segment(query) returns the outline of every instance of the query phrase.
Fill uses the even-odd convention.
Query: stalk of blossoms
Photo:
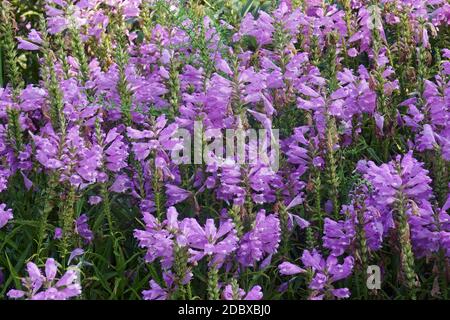
[[[140,19],[140,23],[142,32],[146,41],[150,40],[152,35],[152,30],[154,26],[153,24],[152,17],[154,15],[151,9],[152,4],[148,3],[149,2],[145,2],[141,5],[143,6],[143,10],[141,10]],[[158,9],[154,9],[155,11]]]
[[[47,26],[44,18],[41,16],[40,22],[40,26],[42,42],[41,46],[45,68],[42,69],[42,74],[45,86],[48,92],[48,99],[50,107],[49,114],[50,112],[50,117],[53,128],[61,133],[61,144],[64,140],[66,132],[66,119],[63,111],[64,107],[63,94],[59,85],[59,80],[54,67],[54,53],[51,48],[50,40],[47,31]]]
[[[114,251],[115,255],[118,251],[118,248],[116,247],[118,244],[117,240],[114,226],[114,222],[112,216],[110,201],[110,192],[108,189],[108,181],[104,181],[106,182],[101,182],[100,187],[100,192],[102,200],[102,208],[103,214],[107,220],[109,232],[114,246]],[[104,141],[101,130],[101,127],[99,119],[96,119],[95,128],[97,143],[103,148],[105,148]],[[102,170],[106,173],[108,171],[103,160]]]
[[[232,219],[235,226],[236,234],[240,239],[243,234],[244,230],[244,226],[242,220],[241,211],[241,207],[237,205],[233,205],[233,207],[232,208],[228,210],[228,216]]]
[[[189,258],[190,259],[189,248],[183,240],[189,240],[190,230],[191,232],[189,223],[185,224],[186,220],[178,223],[178,213],[174,207],[170,207],[167,211],[167,228],[172,233],[175,238],[172,245],[173,257],[173,263],[172,268],[174,276],[175,290],[171,295],[171,299],[191,300],[192,296],[192,293],[190,285],[191,270]],[[183,231],[188,233],[183,235]],[[180,226],[184,224],[184,226]]]
[[[389,83],[387,78],[393,72],[390,68],[386,68],[386,64],[388,63],[392,64],[389,48],[383,45],[383,40],[382,35],[383,27],[379,11],[378,2],[374,1],[371,12],[371,18],[374,24],[371,28],[372,40],[372,50],[374,66],[372,73],[375,82],[376,100],[376,109],[381,115],[382,123],[381,127],[377,124],[382,134],[385,126],[388,130],[389,136],[394,136],[395,134],[397,111],[392,100],[386,92]],[[381,143],[383,157],[386,162],[389,158],[392,139],[383,139]],[[374,124],[373,126],[373,132],[376,131]]]
[[[322,234],[323,228],[323,212],[321,204],[322,200],[321,189],[322,191],[322,180],[320,166],[315,165],[314,161],[318,156],[318,149],[313,138],[308,139],[308,149],[309,157],[314,160],[309,163],[309,175],[307,187],[307,195],[310,199],[311,206],[309,206],[309,218],[312,223],[306,229],[308,248],[312,250],[315,246],[315,242],[314,229],[317,229],[318,234]],[[307,109],[306,116],[308,126],[312,131],[314,121],[311,112]]]
[[[399,193],[397,197],[396,209],[397,213],[395,216],[398,230],[400,246],[401,246],[401,259],[402,267],[406,280],[409,291],[409,295],[411,299],[416,299],[416,275],[414,269],[415,268],[414,255],[412,251],[412,247],[410,237],[410,230],[405,210],[406,206],[406,200],[403,194]]]
[[[62,227],[62,239],[60,247],[60,252],[62,260],[64,261],[68,254],[70,249],[74,244],[74,226],[75,210],[74,206],[76,198],[76,191],[75,187],[71,185],[65,199],[65,202],[61,209],[60,216]]]
[[[132,93],[128,87],[128,83],[126,75],[126,69],[128,64],[129,58],[129,54],[127,49],[128,45],[127,36],[127,30],[126,23],[122,14],[119,12],[115,18],[113,29],[113,35],[116,40],[115,55],[115,62],[117,66],[118,70],[119,78],[117,84],[117,88],[120,98],[121,109],[125,124],[129,127],[132,123],[131,111],[132,101]]]
[[[219,268],[214,264],[212,264],[208,269],[207,280],[208,278],[207,287],[207,292],[208,300],[218,300],[220,299],[219,278]]]
[[[444,144],[435,146],[435,161],[433,165],[434,181],[434,185],[439,205],[443,207],[448,199],[448,195],[450,192],[450,184],[447,182],[450,181],[450,163],[447,149]],[[444,101],[449,101],[445,99],[450,86],[450,72],[447,70],[450,65],[450,53],[447,49],[446,61],[442,61],[439,52],[436,53],[436,62],[439,67],[439,76],[442,79],[439,88],[439,92]],[[444,153],[448,154],[445,157]],[[447,104],[447,111],[448,109],[448,102]]]
[[[415,81],[412,81],[415,77],[412,76],[415,69],[413,65],[414,61],[414,49],[415,51],[414,39],[411,28],[409,14],[403,7],[403,11],[401,8],[398,15],[400,20],[397,26],[397,30],[396,34],[398,35],[397,42],[399,48],[397,68],[399,70],[400,86],[401,93],[404,97],[407,95],[409,90],[416,91],[416,86]]]
[[[165,210],[165,201],[163,181],[161,170],[158,169],[156,163],[156,152],[152,152],[151,158],[152,176],[152,189],[154,198],[154,202],[156,210],[156,215],[160,220]]]
[[[361,283],[365,282],[367,274],[368,258],[369,254],[368,250],[366,233],[365,228],[365,217],[364,215],[366,210],[365,201],[364,188],[358,188],[355,193],[355,199],[356,221],[355,226],[356,236],[357,256],[359,257],[361,265],[360,264],[359,276]],[[367,299],[367,286],[363,286],[363,297]]]
[[[314,166],[314,168],[311,172],[311,179],[310,177],[311,184],[310,188],[313,188],[313,219],[318,225],[319,230],[323,230],[323,212],[321,206],[321,190],[322,186],[321,179],[321,173],[320,169]]]
[[[191,43],[192,49],[196,50],[199,56],[200,64],[204,70],[204,74],[203,83],[205,91],[207,83],[215,69],[214,61],[215,60],[211,59],[212,54],[209,41],[207,34],[207,24],[206,20],[201,19],[197,17],[193,17],[192,24],[190,28],[185,28],[181,25],[180,27],[187,33],[190,39]],[[211,35],[208,36],[211,37]]]
[[[64,143],[66,136],[66,130],[67,128],[65,116],[63,110],[64,107],[63,94],[59,85],[59,81],[54,66],[54,54],[50,47],[50,43],[45,18],[41,17],[40,21],[41,39],[42,37],[41,49],[45,66],[42,70],[43,81],[48,93],[48,102],[51,110],[49,110],[51,123],[53,128],[58,131],[59,136],[58,155],[59,159],[63,151]],[[59,174],[56,170],[50,172],[47,184],[43,197],[43,204],[39,226],[37,245],[37,256],[41,255],[44,242],[47,236],[47,224],[48,216],[54,209],[57,196],[56,192],[59,182]],[[73,219],[65,223],[73,224]]]
[[[128,52],[127,29],[126,22],[122,13],[120,11],[112,18],[111,27],[112,32],[111,36],[115,39],[114,62],[117,66],[118,70],[118,75],[117,88],[120,99],[120,106],[124,123],[127,127],[131,127],[133,122],[132,120],[131,109],[133,101],[133,93],[129,88],[129,83],[126,75],[126,71],[130,57]],[[145,199],[145,193],[143,173],[143,169],[141,163],[135,159],[134,153],[130,153],[130,160],[129,160],[137,175],[139,186],[139,192],[142,199]]]
[[[316,238],[314,234],[314,229],[312,225],[311,225],[307,227],[305,231],[306,235],[306,247],[307,249],[311,249],[315,247],[316,245]]]
[[[412,247],[411,230],[416,238],[423,231],[423,227],[415,221],[416,219],[425,220],[427,209],[430,205],[429,200],[431,196],[431,188],[429,185],[431,180],[428,176],[428,171],[424,169],[422,163],[413,158],[411,150],[404,157],[398,156],[390,162],[379,167],[372,162],[368,162],[367,168],[362,165],[358,169],[365,173],[364,177],[370,182],[373,187],[373,195],[374,203],[381,214],[383,222],[387,228],[395,226],[395,230],[399,244],[401,267],[401,271],[404,277],[405,286],[408,290],[408,294],[411,299],[415,299],[417,286],[416,284],[415,263]],[[420,242],[416,241],[417,248],[419,255],[422,246]]]
[[[306,190],[307,204],[302,205],[302,211],[306,211],[311,224],[305,228],[306,238],[306,247],[311,250],[316,247],[317,243],[315,232],[322,235],[323,225],[323,212],[321,206],[321,171],[312,161],[309,165],[309,171],[308,182],[306,186]],[[314,159],[316,154],[313,139],[309,139],[308,149],[310,158]],[[307,112],[306,114],[310,128],[312,128],[312,121],[311,113]]]
[[[326,120],[326,134],[325,141],[327,150],[326,155],[327,164],[326,165],[328,182],[330,185],[329,195],[333,204],[333,210],[335,217],[339,217],[339,210],[340,206],[339,201],[339,192],[340,180],[337,172],[338,168],[338,156],[335,149],[338,143],[338,134],[336,124],[336,120],[334,116],[329,114],[328,109],[325,114]],[[337,68],[336,61],[337,57],[336,48],[337,35],[333,33],[328,37],[328,48],[326,56],[327,64],[326,63],[327,83],[327,87],[330,94],[337,89],[338,85],[336,74],[337,74]]]
[[[183,300],[190,300],[191,298],[190,282],[184,286],[183,281],[185,279],[188,272],[188,260],[189,256],[187,247],[180,246],[175,240],[173,247],[174,255],[174,259],[173,268],[176,279],[178,286],[177,291],[171,297]]]
[[[90,149],[94,154],[87,157],[84,154],[84,142],[81,137],[79,126],[75,125],[70,128],[68,132],[66,141],[63,142],[64,146],[62,160],[65,165],[64,170],[61,176],[63,179],[69,176],[68,183],[63,184],[63,190],[62,194],[65,200],[60,210],[59,215],[60,223],[62,226],[62,239],[60,243],[60,253],[64,262],[70,250],[76,243],[74,228],[75,212],[75,205],[76,201],[79,196],[79,186],[87,176],[93,175],[95,169],[98,165],[98,146],[93,144]]]
[[[69,32],[71,43],[72,50],[75,58],[77,59],[79,71],[80,73],[79,78],[82,85],[84,86],[89,79],[89,66],[87,56],[84,48],[84,44],[81,38],[80,30],[76,27],[75,20],[70,22]]]
[[[286,48],[290,41],[289,33],[284,29],[283,24],[284,23],[279,22],[275,23],[274,27],[275,29],[273,37],[273,41],[275,49],[275,51],[278,57],[279,61],[279,66],[281,69],[282,73],[285,73],[286,67],[289,61],[289,57],[286,53]]]
[[[323,212],[321,204],[322,200],[321,193],[322,188],[321,175],[321,170],[314,164],[310,166],[311,170],[311,182],[312,184],[310,188],[313,188],[313,212],[312,217],[316,224],[319,229],[320,233],[323,229]],[[312,141],[309,145],[312,146]]]
[[[309,45],[310,60],[311,64],[317,67],[319,66],[322,58],[321,55],[321,50],[319,42],[319,37],[316,35],[312,35],[310,38],[310,47]]]
[[[221,222],[217,229],[213,219],[207,219],[204,227],[201,227],[195,219],[185,219],[187,226],[183,229],[187,229],[187,233],[186,237],[189,245],[191,247],[190,252],[193,254],[192,261],[198,261],[204,257],[207,257],[208,264],[207,279],[207,298],[210,300],[216,300],[220,299],[219,274],[219,270],[227,257],[237,249],[238,243],[238,239],[232,221],[228,219]]]
[[[449,292],[448,287],[449,276],[448,278],[449,270],[449,265],[448,260],[446,256],[445,248],[440,247],[438,251],[435,255],[435,258],[437,262],[438,269],[436,272],[439,279],[439,284],[442,298],[446,300],[448,297]],[[441,211],[438,207],[434,213],[434,219],[437,231],[443,234],[445,234],[442,227],[441,218]],[[446,211],[443,208],[442,211]]]
[[[2,6],[1,15],[2,21],[0,25],[0,29],[2,32],[2,38],[1,36],[3,50],[4,56],[5,54],[6,69],[8,76],[9,81],[12,87],[13,93],[13,97],[17,98],[21,89],[23,86],[23,82],[19,68],[18,59],[14,35],[15,35],[14,28],[16,24],[13,15],[11,5],[7,0],[2,0]]]
[[[449,178],[450,172],[450,166],[448,162],[446,162],[443,156],[441,147],[436,145],[434,149],[434,155],[431,160],[430,160],[433,174],[433,178],[434,189],[437,199],[438,205],[443,205],[446,200],[448,194],[450,177]]]
[[[242,166],[241,164],[241,171],[243,175],[243,186],[245,190],[245,200],[244,205],[246,212],[246,219],[247,225],[253,223],[255,217],[254,202],[252,198],[252,194],[251,190],[250,181],[248,176],[247,173],[249,169],[247,164],[243,164]]]
[[[342,5],[344,9],[344,18],[346,25],[347,30],[347,39],[351,37],[353,35],[353,31],[352,22],[353,17],[351,5],[352,5],[351,0],[341,0]],[[342,47],[344,58],[346,65],[351,66],[352,64],[352,60],[353,60],[349,55],[348,45],[346,39],[346,38],[342,37]]]
[[[70,76],[70,65],[68,62],[67,55],[68,55],[66,50],[65,49],[65,38],[63,34],[63,32],[61,32],[54,35],[54,42],[57,48],[56,54],[61,65],[65,79],[68,79]]]
[[[448,183],[449,179],[448,175],[447,164],[443,157],[442,148],[439,144],[431,142],[433,149],[425,153],[425,160],[433,175],[433,181],[434,189],[437,199],[439,205],[443,205],[446,199],[448,191]],[[431,72],[427,66],[427,62],[429,58],[428,54],[429,54],[425,47],[419,47],[417,50],[417,89],[418,95],[417,100],[417,104],[423,111],[427,110],[425,93],[426,87],[426,82]],[[441,69],[441,61],[438,61],[439,69],[439,75],[444,78],[442,82],[445,83],[445,76]],[[429,135],[431,141],[435,140],[433,129],[431,129]],[[424,127],[422,140],[426,140],[425,136],[427,131]],[[445,89],[442,87],[442,96],[445,96]],[[430,123],[433,123],[433,119],[429,119]],[[437,60],[440,60],[439,52],[438,55]],[[427,112],[431,114],[431,110]]]
[[[239,60],[236,58],[232,58],[232,72],[230,105],[229,109],[227,110],[230,114],[234,114],[236,119],[234,124],[235,128],[239,132],[244,132],[249,127],[248,120],[242,97],[243,93],[242,86],[240,79],[239,64]],[[233,214],[242,215],[239,217],[235,216],[236,223],[244,228],[253,222],[255,214],[253,206],[254,202],[251,196],[251,189],[248,174],[249,169],[247,164],[242,164],[240,167],[243,179],[243,186],[245,190],[245,199],[244,203],[239,210],[232,211]]]
[[[173,118],[177,115],[180,101],[180,90],[181,92],[179,74],[178,68],[179,70],[180,63],[176,57],[172,56],[170,63],[170,67],[168,83],[169,91],[169,102],[171,106],[171,111],[170,113]]]
[[[305,0],[292,0],[291,3],[292,1],[292,6],[293,8],[297,8],[304,9],[305,5]]]
[[[8,1],[3,1],[2,4],[1,16],[2,23],[0,23],[0,30],[2,34],[1,38],[2,42],[3,51],[5,55],[5,64],[8,77],[12,90],[13,103],[19,103],[19,93],[23,86],[23,82],[19,68],[15,41],[14,36],[15,33],[13,27],[15,25],[15,21],[13,17],[11,5]],[[19,122],[20,110],[16,107],[8,106],[6,111],[7,113],[8,123],[7,136],[17,155],[22,150],[23,140],[21,127]]]
[[[116,38],[114,61],[117,65],[119,77],[117,84],[117,89],[119,94],[122,114],[123,119],[126,126],[131,126],[133,121],[132,120],[131,109],[133,101],[133,93],[129,88],[129,83],[126,75],[126,71],[130,57],[128,52],[127,27],[126,22],[124,19],[123,13],[119,11],[116,15],[113,23],[112,24],[112,35],[115,40]],[[134,154],[130,153],[130,161],[137,174],[139,184],[140,198],[145,199],[145,193],[143,173],[143,169],[141,163],[135,159]],[[160,208],[158,217],[162,216],[163,210],[161,205],[156,206]],[[155,198],[159,200],[161,192],[155,192]],[[159,181],[156,186],[156,179],[151,182],[155,187],[159,188]],[[156,168],[152,168],[152,173],[156,173]],[[158,175],[154,174],[152,178],[157,179]]]
[[[233,277],[230,282],[232,290],[232,296],[233,300],[238,300],[240,295],[239,294],[240,289],[238,281],[235,277]]]
[[[288,226],[289,220],[289,214],[286,207],[282,202],[278,202],[276,205],[278,208],[278,212],[280,220],[281,232],[281,253],[283,257],[288,257],[290,244],[289,238],[290,240],[291,231]]]
[[[94,43],[95,51],[95,56],[99,61],[101,67],[103,71],[107,71],[113,62],[113,57],[114,57],[111,38],[112,38],[113,34],[112,32],[107,32],[111,29],[110,25],[106,25],[104,31],[100,34],[99,43]],[[109,14],[107,18],[111,19],[111,14]]]
[[[47,237],[48,226],[47,224],[48,218],[50,214],[53,210],[55,206],[55,202],[57,195],[55,190],[58,184],[58,174],[55,172],[51,172],[48,183],[45,189],[43,197],[44,201],[43,206],[41,212],[41,217],[39,223],[38,233],[37,238],[37,255],[40,256],[45,254],[42,251],[44,244],[44,242]]]
[[[421,47],[417,49],[417,87],[418,97],[419,103],[423,104],[424,103],[423,99],[423,95],[425,90],[425,81],[428,77],[429,71],[427,67],[427,61],[428,57],[426,49],[422,47]]]

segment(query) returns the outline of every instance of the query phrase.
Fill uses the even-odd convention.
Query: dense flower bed
[[[203,1],[109,0],[57,0],[35,1],[32,15],[17,16],[18,4],[1,1],[2,66],[0,96],[0,298],[32,299],[341,299],[447,298],[450,273],[450,5],[446,0],[316,1],[218,1],[212,4]],[[177,136],[181,128],[203,146],[227,130],[263,129],[279,141],[276,168],[266,161],[240,162],[237,155],[224,158],[204,153],[203,161],[176,162],[172,155],[187,141]],[[379,271],[380,285],[368,286],[368,267]]]

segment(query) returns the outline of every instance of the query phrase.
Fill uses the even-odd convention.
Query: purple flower
[[[272,34],[275,30],[272,24],[275,20],[270,15],[262,11],[261,11],[258,19],[256,21],[250,13],[246,15],[241,23],[239,33],[234,36],[233,39],[235,41],[239,40],[243,35],[249,35],[255,37],[259,45],[263,45],[268,44],[272,42]]]
[[[86,214],[82,214],[76,219],[75,224],[75,232],[87,242],[89,243],[93,241],[94,236],[93,232],[90,229],[88,223],[88,218]]]
[[[395,160],[387,164],[383,164],[379,167],[372,162],[368,162],[368,168],[365,174],[365,178],[370,181],[375,189],[375,199],[380,205],[384,206],[385,204],[390,205],[396,200],[398,192],[402,192],[412,200],[421,203],[428,200],[431,196],[431,189],[430,184],[431,180],[428,176],[428,171],[423,168],[423,164],[412,157],[412,150],[402,157],[398,156]]]
[[[348,231],[347,235],[354,238],[353,239],[347,238],[349,241],[341,242],[341,249],[346,250],[353,242],[355,238],[355,232],[350,230],[349,228],[355,230],[362,225],[363,226],[368,247],[372,250],[377,250],[381,248],[382,242],[385,235],[383,221],[381,214],[374,205],[372,199],[366,186],[362,186],[361,192],[364,192],[360,195],[352,195],[352,200],[351,204],[342,206],[342,210],[341,213],[346,216],[346,220],[341,222],[341,226],[345,226],[345,229],[340,232],[344,232]],[[339,239],[335,239],[335,244],[339,243]],[[332,241],[329,245],[333,245]]]
[[[37,45],[33,43],[23,39],[19,37],[17,37],[18,43],[19,41],[18,48],[20,49],[30,51],[36,51],[40,49],[41,48]]]
[[[88,202],[90,203],[88,204],[94,205],[98,204],[102,202],[102,198],[99,196],[90,196]]]
[[[347,288],[340,288],[338,289],[333,289],[331,292],[335,297],[339,299],[348,298],[350,297],[350,290]]]
[[[79,283],[79,273],[76,268],[71,267],[63,274],[61,278],[56,278],[58,270],[57,262],[52,258],[48,258],[45,264],[45,272],[43,275],[37,265],[32,262],[27,263],[27,269],[28,277],[22,279],[23,287],[27,289],[25,291],[14,289],[9,291],[7,295],[11,298],[16,299],[24,297],[31,300],[66,300],[77,296],[81,294],[81,287]]]
[[[128,176],[124,174],[119,174],[121,175],[117,175],[115,180],[111,186],[109,190],[114,192],[121,193],[125,192],[126,190],[130,189],[130,180]]]
[[[150,280],[149,285],[150,283],[150,288],[149,290],[145,290],[142,292],[144,300],[166,300],[168,297],[168,292],[160,286],[153,280]]]
[[[420,151],[429,150],[433,150],[437,145],[437,143],[435,137],[435,132],[434,134],[433,129],[429,124],[425,124],[423,127],[423,132],[422,130],[421,134],[417,140],[417,149]]]
[[[338,298],[348,297],[351,294],[347,288],[339,289],[335,290],[332,284],[337,281],[344,279],[350,276],[352,272],[354,264],[354,260],[352,256],[345,257],[342,264],[338,263],[338,258],[332,255],[328,256],[326,260],[315,250],[311,252],[308,250],[304,250],[302,257],[302,261],[305,266],[311,268],[314,275],[308,287],[313,290],[310,299],[321,299],[328,293]]]
[[[257,262],[263,259],[266,255],[270,255],[275,253],[279,245],[281,233],[280,228],[280,221],[274,214],[266,215],[265,210],[260,210],[257,214],[253,229],[242,237],[239,248],[237,252],[237,259],[244,267],[253,266]]]
[[[112,172],[118,172],[123,168],[127,167],[128,153],[128,147],[124,141],[124,137],[118,133],[117,128],[112,128],[106,136],[104,143],[106,146],[104,149],[104,156],[106,164],[106,168]]]
[[[0,228],[4,227],[8,222],[9,220],[13,219],[13,216],[12,209],[6,209],[6,204],[0,204]]]
[[[80,248],[76,248],[78,249],[74,249],[71,253],[68,260],[68,264],[70,264],[72,260],[79,256],[84,254],[84,250]]]
[[[57,227],[56,229],[55,227],[54,234],[54,239],[58,239],[58,240],[62,238],[63,232],[61,228]]]
[[[408,222],[410,226],[412,242],[414,251],[420,256],[435,252],[439,247],[439,236],[434,228],[435,224],[433,223],[435,214],[430,201],[432,197],[431,179],[429,178],[427,170],[423,168],[423,164],[415,159],[411,151],[402,157],[398,156],[391,162],[377,166],[372,162],[360,166],[360,170],[373,187],[373,191],[371,195],[373,198],[373,205],[381,213],[384,229],[394,228],[393,214],[395,213],[396,205],[401,200],[408,218]]]
[[[43,40],[42,40],[40,32],[36,31],[35,29],[31,29],[28,35],[28,39],[38,44],[42,44]]]
[[[285,275],[293,275],[305,272],[305,270],[301,268],[296,265],[289,262],[282,262],[278,267],[280,274]]]
[[[222,221],[218,229],[216,227],[213,219],[207,219],[204,227],[202,228],[195,219],[191,218],[183,219],[182,226],[183,232],[186,238],[188,246],[190,247],[191,259],[193,261],[198,261],[205,256],[212,256],[211,264],[219,266],[223,263],[225,258],[237,249],[237,244],[238,240],[234,226],[231,220]]]
[[[171,268],[173,261],[173,242],[174,236],[170,228],[175,226],[173,222],[168,224],[169,230],[164,229],[164,227],[151,213],[143,212],[143,219],[146,225],[145,230],[134,230],[134,236],[139,242],[139,246],[147,249],[145,260],[149,263],[151,263],[157,259],[161,259],[161,264],[164,269],[168,269]],[[171,211],[172,212],[177,215],[179,214],[174,209],[168,212],[168,221],[174,221],[170,216]]]
[[[134,153],[137,160],[146,160],[152,150],[162,152],[176,150],[181,147],[179,140],[172,138],[177,129],[177,124],[174,123],[167,125],[167,120],[164,114],[157,118],[152,130],[145,130],[141,131],[130,127],[127,128],[128,137],[139,141],[146,140],[146,142],[132,142],[132,150]]]
[[[165,185],[166,189],[167,203],[168,206],[172,206],[183,201],[188,198],[192,195],[189,191],[183,189],[175,185],[171,184],[167,184]]]
[[[242,176],[240,166],[236,162],[228,158],[220,165],[215,162],[209,163],[208,166],[207,171],[213,173],[213,176],[209,177],[206,182],[207,188],[211,189],[216,186],[216,176],[220,183],[216,190],[216,194],[217,198],[227,201],[232,201],[236,205],[241,205],[243,204],[246,192],[244,188],[241,186],[241,182]]]
[[[233,290],[233,286],[231,285],[226,285],[222,293],[222,298],[225,300],[261,300],[263,297],[262,288],[258,285],[254,286],[246,293],[243,289],[239,288],[235,290]]]
[[[324,223],[324,227],[323,246],[331,250],[331,255],[339,256],[343,254],[353,241],[355,236],[354,226],[351,220],[341,221],[335,221],[325,217]]]

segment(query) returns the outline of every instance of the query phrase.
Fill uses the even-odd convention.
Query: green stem
[[[214,265],[213,265],[209,267],[208,274],[208,279],[207,290],[208,300],[219,300],[220,296],[219,285],[218,287],[219,277],[219,269]]]
[[[405,208],[406,204],[404,195],[400,193],[397,201],[396,216],[395,214],[398,233],[401,249],[400,256],[401,254],[401,267],[406,280],[406,285],[410,299],[416,300],[416,280],[415,267],[414,256],[412,251],[412,247],[410,239],[410,230],[409,225],[407,221],[407,217]]]

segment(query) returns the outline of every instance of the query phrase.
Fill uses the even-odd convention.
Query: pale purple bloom
[[[343,221],[335,221],[329,218],[325,218],[324,223],[324,227],[323,246],[331,250],[331,255],[339,256],[343,254],[353,241],[355,236],[355,232],[353,223],[349,220]]]
[[[75,224],[75,232],[81,236],[85,241],[89,243],[93,241],[94,236],[93,232],[90,229],[88,223],[89,218],[86,214],[82,214],[76,219]]]
[[[204,227],[201,227],[195,219],[188,218],[182,221],[182,228],[187,241],[188,246],[190,247],[191,259],[193,261],[198,261],[205,256],[212,256],[212,264],[221,266],[225,258],[237,249],[237,244],[238,240],[234,226],[231,220],[222,221],[217,230],[213,219],[207,219]]]
[[[285,275],[293,275],[305,272],[305,270],[301,268],[296,265],[289,262],[282,262],[278,267],[280,274]]]
[[[305,266],[311,268],[314,273],[312,280],[308,287],[314,290],[311,295],[311,299],[320,298],[326,290],[329,290],[327,286],[335,282],[346,278],[350,276],[352,272],[354,264],[354,260],[352,256],[345,257],[342,264],[340,264],[335,256],[331,255],[325,260],[316,250],[311,251],[304,250],[302,257],[302,261]],[[348,297],[350,293],[346,287],[337,291],[332,290],[331,294],[338,298]]]
[[[81,294],[81,288],[79,281],[78,271],[74,268],[70,268],[63,274],[61,278],[57,279],[58,266],[56,262],[53,258],[48,258],[45,264],[45,271],[43,275],[41,271],[32,261],[27,264],[27,269],[28,277],[22,279],[22,283],[26,290],[21,290],[13,289],[8,292],[8,297],[16,299],[25,297],[30,300],[66,300],[77,296]]]
[[[411,230],[411,237],[414,251],[417,255],[422,256],[430,254],[437,251],[442,244],[441,239],[442,235],[437,232],[436,226],[443,222],[436,220],[434,210],[430,202],[432,198],[431,180],[423,164],[415,159],[411,151],[402,157],[398,156],[390,162],[377,167],[373,162],[368,162],[366,166],[361,166],[360,170],[364,173],[364,177],[370,182],[373,187],[373,191],[371,195],[374,201],[373,205],[380,212],[384,229],[394,228],[393,214],[395,214],[395,207],[399,200],[399,197],[403,197],[403,206],[408,218],[408,222]]]
[[[162,224],[150,213],[144,212],[143,215],[143,219],[146,224],[146,230],[134,230],[134,236],[139,242],[139,246],[147,249],[145,260],[150,263],[157,259],[161,259],[161,264],[163,268],[167,269],[171,267],[173,262],[173,243],[174,235],[168,230],[164,229]],[[173,222],[169,226],[173,226]]]
[[[166,187],[167,203],[168,206],[172,206],[183,201],[192,195],[191,192],[190,192],[172,184],[166,184],[165,187]]]
[[[225,300],[261,300],[263,297],[262,288],[258,285],[257,285],[253,287],[247,292],[240,288],[237,288],[236,293],[233,293],[233,289],[232,285],[226,285],[222,293],[222,298]]]
[[[71,252],[71,253],[68,260],[68,264],[70,264],[72,260],[84,254],[85,253],[83,249],[79,248],[75,249]]]
[[[237,260],[244,266],[254,266],[255,263],[263,259],[267,255],[275,253],[278,247],[280,240],[280,223],[278,218],[274,214],[266,215],[265,210],[260,210],[257,214],[253,229],[242,237],[239,248],[237,252]]]
[[[54,239],[58,239],[58,240],[62,238],[63,232],[61,228],[57,227],[56,229],[55,227],[54,234]]]
[[[41,48],[37,45],[29,41],[23,39],[19,37],[17,39],[19,43],[18,46],[19,49],[31,51],[36,51],[40,49]]]
[[[101,203],[103,199],[101,198],[103,197],[97,196],[90,196],[88,202],[90,203],[88,204],[95,205]]]
[[[8,222],[9,220],[13,219],[13,216],[12,209],[6,209],[6,204],[0,204],[0,228],[4,227]]]
[[[150,287],[152,287],[148,290],[144,290],[142,293],[145,300],[166,300],[168,296],[168,295],[167,291],[157,284],[154,280],[150,280]]]

